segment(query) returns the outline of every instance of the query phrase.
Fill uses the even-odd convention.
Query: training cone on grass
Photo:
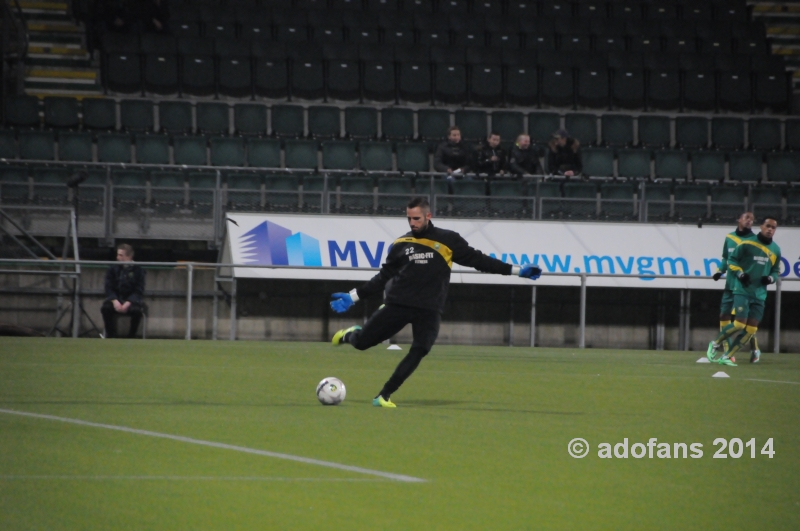
[[[702,357],[698,359],[696,363],[702,363],[709,364],[710,362],[707,357]]]
[[[395,344],[391,344],[387,349],[388,350],[402,350],[402,349],[399,345]]]
[[[712,375],[713,378],[729,378],[729,375],[722,371],[720,371]]]

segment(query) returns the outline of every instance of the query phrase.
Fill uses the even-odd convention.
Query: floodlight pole
[[[773,350],[774,354],[779,354],[780,350],[780,331],[781,309],[781,292],[782,280],[779,274],[776,284],[775,310],[774,325],[774,338],[773,343],[774,345]]]
[[[586,313],[586,280],[587,278],[585,273],[581,273],[580,277],[581,281],[580,294],[580,314],[579,337],[579,348],[585,348],[585,335]]]
[[[193,263],[187,263],[187,289],[186,302],[187,306],[186,313],[186,331],[185,340],[191,340],[192,322],[192,303],[193,271]]]

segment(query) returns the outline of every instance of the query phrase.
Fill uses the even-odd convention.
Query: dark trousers
[[[143,313],[143,304],[132,302],[128,312],[124,314],[117,313],[111,300],[105,300],[101,308],[105,329],[105,338],[112,338],[117,337],[117,317],[126,315],[130,317],[130,329],[128,335],[129,338],[135,338]]]
[[[356,331],[350,334],[348,340],[354,347],[360,350],[365,350],[381,342],[390,338],[399,332],[408,324],[412,324],[413,341],[409,352],[399,364],[380,392],[384,399],[388,399],[404,382],[415,370],[422,360],[430,351],[438,335],[442,316],[438,310],[430,310],[393,305],[386,305],[372,315],[360,331]]]

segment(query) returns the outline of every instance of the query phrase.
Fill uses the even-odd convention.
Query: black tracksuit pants
[[[365,350],[390,338],[399,332],[408,324],[412,324],[413,341],[409,352],[399,364],[392,375],[386,383],[380,393],[384,399],[388,399],[404,382],[415,370],[421,361],[430,351],[438,335],[441,321],[441,315],[439,311],[387,304],[373,314],[360,331],[356,331],[349,334],[348,340],[357,350]]]
[[[130,316],[130,328],[127,338],[135,338],[143,315],[143,305],[135,302],[132,302],[127,314],[118,314],[114,308],[111,300],[106,300],[101,307],[101,313],[103,318],[105,329],[105,338],[113,338],[117,337],[117,317],[126,315]]]

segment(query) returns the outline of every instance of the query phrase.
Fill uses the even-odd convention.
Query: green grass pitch
[[[318,343],[93,340],[0,338],[0,529],[4,531],[54,530],[317,530],[615,530],[800,530],[800,356],[764,354],[760,364],[731,367],[695,363],[701,353],[489,347],[437,346],[394,398],[397,410],[373,408],[370,401],[406,351],[387,351],[384,344],[365,352]],[[702,458],[632,458],[630,447],[653,438],[660,443],[702,443]],[[321,407],[314,395],[315,385],[325,376],[339,376],[347,385],[347,400],[338,407]],[[742,439],[740,458],[713,459],[715,438]],[[599,458],[599,443],[621,443],[628,438],[629,458]],[[357,472],[242,450],[279,453],[365,469]],[[580,460],[568,456],[568,443],[577,436],[589,441],[590,453]],[[106,428],[11,413],[24,412],[101,424]],[[403,482],[369,472],[407,475],[425,482]],[[761,454],[763,445],[772,437],[774,457]],[[720,369],[731,376],[727,380],[710,377]],[[206,446],[197,441],[228,444],[237,448]],[[146,431],[150,434],[113,430],[110,426]],[[184,440],[155,437],[155,433],[188,438]],[[733,441],[725,454],[741,448]]]

